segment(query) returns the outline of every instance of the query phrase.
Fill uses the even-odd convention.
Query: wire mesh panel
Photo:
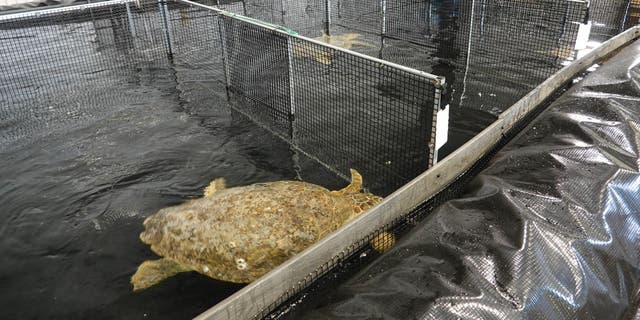
[[[227,101],[225,65],[222,32],[222,21],[218,13],[211,10],[190,6],[180,2],[168,2],[168,23],[171,37],[173,62],[172,68],[176,71],[176,75],[183,98],[189,101],[201,101],[203,105],[211,105],[217,101]]]
[[[454,22],[459,16],[460,8],[460,1],[412,0],[386,0],[386,6],[383,12],[385,24],[385,36],[409,41],[429,46],[433,46],[437,44],[436,40],[442,33],[449,24]]]
[[[295,115],[293,136],[295,144],[328,165],[346,174],[348,168],[358,168],[368,180],[368,185],[372,190],[387,193],[402,185],[429,167],[433,162],[432,132],[435,121],[435,113],[439,105],[439,90],[431,79],[401,70],[361,57],[351,55],[304,40],[294,38],[292,78]]]
[[[331,27],[345,28],[354,32],[379,34],[382,29],[382,6],[385,1],[375,0],[334,0],[330,14],[331,18]]]
[[[338,45],[357,52],[446,77],[453,89],[451,101],[456,101],[453,108],[457,110],[463,94],[467,99],[461,102],[467,107],[496,114],[504,110],[574,57],[579,25],[587,20],[587,2],[566,0],[521,1],[503,0],[369,0],[363,1],[341,0],[314,0],[297,2],[274,0],[247,0],[247,7],[256,9],[246,11],[251,17],[266,18],[271,22],[282,23],[306,36],[315,37],[328,32],[330,37],[317,37],[318,40]],[[321,27],[320,21],[330,23]]]
[[[255,121],[265,126],[286,139],[290,139],[291,125],[291,105],[288,50],[287,37],[281,33],[229,17],[223,17],[224,29],[224,47],[226,51],[229,89],[236,99],[240,99],[241,103],[234,104],[237,108]]]
[[[627,11],[627,15],[625,17],[625,28],[628,29],[636,25],[640,24],[640,0],[630,0],[629,2],[629,6]]]
[[[71,8],[65,8],[5,15],[0,16],[0,112],[0,135],[5,143],[38,134],[46,134],[48,127],[74,123],[78,118],[94,117],[98,113],[109,112],[108,103],[119,104],[135,98],[124,93],[128,83],[143,81],[137,68],[143,65],[166,64],[166,43],[162,37],[158,6],[154,3],[143,3],[139,5],[125,1],[112,1]],[[108,94],[106,88],[113,90]]]
[[[293,33],[256,20],[223,14],[218,14],[219,28],[203,23],[212,33],[221,32],[221,42],[213,35],[208,38],[175,31],[189,24],[194,14],[187,8],[174,7],[171,14],[173,43],[180,43],[174,51],[174,60],[179,61],[185,50],[190,54],[194,52],[180,40],[195,37],[205,42],[221,43],[221,50],[207,49],[210,55],[222,54],[222,72],[234,108],[289,142],[297,149],[346,178],[350,168],[356,168],[367,177],[367,187],[381,194],[388,194],[433,164],[435,148],[435,113],[440,105],[440,78],[390,64],[329,46],[321,42],[299,37]],[[258,7],[258,0],[245,4],[248,11]]]
[[[533,88],[562,67],[563,63],[574,58],[576,40],[580,23],[584,23],[588,2],[559,0],[521,2],[497,0],[469,0],[462,3],[461,14],[463,19],[458,42],[463,45],[459,62],[466,64],[465,71],[457,76],[462,80],[458,91],[462,96],[462,104],[497,114],[518,100]]]
[[[590,7],[590,18],[593,23],[592,28],[593,37],[597,40],[605,40],[616,35],[623,30],[624,30],[626,17],[630,6],[630,0],[591,0]]]
[[[325,28],[326,22],[326,2],[323,0],[310,0],[306,1],[292,0],[249,0],[245,2],[246,6],[246,11],[245,15],[254,18],[271,23],[282,25],[290,28],[307,36],[317,36],[321,35]]]
[[[224,70],[223,65],[223,52],[221,48],[222,40],[219,27],[219,17],[217,13],[209,10],[193,7],[177,2],[169,4],[168,17],[169,15],[169,28],[171,33],[173,62],[176,64],[188,64],[194,67],[220,71]],[[220,73],[219,78],[224,79],[224,74]]]

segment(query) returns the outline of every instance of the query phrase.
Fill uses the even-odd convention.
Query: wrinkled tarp
[[[56,5],[58,4],[67,5],[71,4],[75,2],[75,0],[0,0],[0,11],[4,11],[18,9],[25,9],[42,6],[49,5]]]
[[[640,43],[635,43],[624,50],[558,99],[491,159],[487,167],[467,185],[463,197],[446,202],[402,238],[396,246],[312,306],[298,305],[297,319],[617,319],[628,316],[634,305],[640,274],[640,154]]]

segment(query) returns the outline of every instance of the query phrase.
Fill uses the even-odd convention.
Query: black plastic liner
[[[640,277],[640,42],[628,47],[563,95],[493,157],[486,168],[468,184],[463,197],[446,202],[402,238],[396,246],[342,284],[312,307],[308,305],[299,305],[294,318],[307,319],[617,319],[633,317]]]

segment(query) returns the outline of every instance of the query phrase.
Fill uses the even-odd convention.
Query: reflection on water
[[[213,280],[194,273],[180,275],[155,288],[132,294],[129,278],[141,262],[156,257],[138,238],[144,218],[161,208],[201,196],[203,188],[214,178],[225,177],[230,186],[300,177],[333,189],[343,187],[343,182],[291,150],[288,145],[228,108],[224,88],[210,70],[217,70],[216,60],[205,61],[194,58],[208,52],[197,53],[185,46],[183,50],[194,56],[178,55],[174,67],[158,59],[164,55],[161,38],[145,37],[153,23],[142,18],[136,21],[138,39],[127,36],[132,30],[118,28],[123,25],[110,15],[110,19],[62,24],[51,21],[40,25],[0,31],[1,76],[0,101],[0,197],[3,207],[1,211],[0,248],[4,256],[0,267],[0,298],[3,317],[15,319],[129,319],[133,318],[174,319],[191,318],[242,287]]]
[[[458,147],[494,121],[495,117],[560,68],[565,60],[572,59],[579,26],[585,19],[587,12],[586,3],[561,1],[433,0],[331,0],[329,11],[325,11],[325,2],[317,0],[299,1],[250,0],[246,2],[246,15],[274,23],[281,23],[307,37],[331,36],[340,39],[348,35],[358,35],[357,40],[368,45],[352,46],[352,50],[424,71],[446,77],[448,85],[447,101],[451,106],[451,124],[449,142],[441,153],[441,157]]]
[[[0,300],[6,318],[138,318],[171,319],[192,317],[241,288],[192,273],[180,275],[142,293],[132,294],[129,279],[140,262],[156,256],[138,240],[144,218],[160,208],[200,196],[204,187],[214,178],[225,177],[230,185],[298,178],[337,190],[345,183],[302,155],[291,150],[290,146],[228,107],[218,22],[200,11],[171,10],[170,17],[175,44],[173,65],[166,58],[166,42],[158,15],[144,7],[133,7],[136,19],[130,23],[123,7],[92,11],[90,15],[43,19],[36,25],[0,24],[0,199],[2,203],[0,241],[4,261],[0,265]],[[488,0],[388,1],[383,15],[380,0],[332,1],[329,26],[321,1],[278,0],[234,2],[225,8],[292,27],[311,37],[359,33],[358,40],[368,44],[351,49],[447,77],[452,111],[448,153],[492,122],[497,114],[558,67],[559,55],[551,51],[571,43],[574,32],[572,21],[578,19],[581,8],[563,7],[542,9],[542,2],[525,2],[537,15],[519,15],[519,8]],[[393,143],[379,138],[380,143],[360,150],[357,141],[343,135],[339,141],[382,163],[396,154]],[[392,84],[379,80],[366,89],[379,91],[382,100],[399,101],[410,99]],[[400,135],[420,140],[429,118],[416,111],[417,127],[401,125]],[[349,74],[329,78],[336,69],[316,70],[320,76],[298,73],[296,77],[350,82]],[[343,90],[329,99],[366,99]],[[422,159],[422,149],[418,148],[398,157]],[[381,118],[390,110],[364,110],[368,116]],[[265,82],[250,88],[264,95]],[[354,132],[369,138],[373,130]],[[417,166],[406,176],[417,175],[422,167]],[[381,184],[382,195],[394,190]],[[338,114],[347,121],[357,114]],[[312,95],[313,102],[327,103]],[[325,121],[319,117],[309,123]]]

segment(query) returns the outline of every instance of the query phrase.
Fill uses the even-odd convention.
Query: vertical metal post
[[[383,52],[385,44],[386,26],[386,0],[380,0],[381,12],[381,35],[380,39],[381,39],[380,43],[379,58],[383,60]]]
[[[427,168],[431,168],[432,166],[436,164],[438,156],[438,149],[436,146],[437,133],[438,113],[439,109],[440,111],[441,92],[439,84],[435,84],[434,93],[434,98],[433,105],[425,111],[430,111],[432,114],[432,120],[431,124],[429,140],[427,144],[429,150]]]
[[[331,11],[330,6],[331,8],[331,4],[330,0],[325,0],[325,35],[330,36],[331,15]]]
[[[447,143],[448,139],[450,108],[449,104],[442,106],[443,102],[443,89],[437,89],[436,94],[437,99],[435,107],[437,108],[437,112],[435,114],[435,130],[432,130],[432,134],[435,134],[433,156],[433,161],[432,165],[435,165],[439,160],[439,150]],[[447,84],[443,83],[443,88]]]
[[[386,34],[386,5],[387,1],[385,0],[380,0],[381,11],[382,15],[381,20],[382,21],[381,26],[381,34],[384,35]]]
[[[481,14],[480,27],[480,33],[481,37],[484,37],[485,29],[485,20],[486,8],[487,4],[486,4],[485,0],[480,0],[482,4]]]
[[[426,17],[427,21],[426,23],[427,25],[427,32],[430,37],[433,31],[432,29],[433,13],[433,0],[428,0],[427,11]]]
[[[281,0],[281,17],[282,25],[286,26],[285,17],[286,13],[285,6],[285,0]]]
[[[473,34],[474,30],[475,6],[475,0],[471,0],[471,9],[469,21],[469,30],[467,42],[466,62],[464,75],[463,80],[463,89],[460,98],[460,106],[462,106],[465,97],[467,85],[467,78],[470,66],[471,51]]]
[[[295,102],[295,88],[293,76],[293,44],[292,37],[287,36],[287,45],[288,67],[289,83],[290,105],[290,111],[289,118],[290,128],[289,137],[291,140],[292,145],[295,143],[294,138],[294,125],[296,109]]]
[[[165,34],[165,40],[167,43],[167,54],[168,58],[172,61],[173,60],[172,39],[170,32],[169,25],[168,9],[167,5],[166,0],[158,0],[158,5],[163,22],[163,27]]]
[[[91,8],[89,8],[89,10],[92,21],[94,24],[95,26],[95,20],[93,12],[93,9]],[[91,4],[91,0],[87,0],[87,3],[90,4]]]
[[[130,6],[131,5],[127,2],[125,5],[129,24],[129,28],[132,36],[135,38],[136,34],[136,32],[132,14]]]
[[[229,90],[231,85],[230,78],[230,71],[228,63],[228,54],[226,42],[226,29],[223,29],[222,16],[218,15],[217,16],[219,31],[220,46],[222,51],[222,59],[224,72],[225,84],[225,88],[228,101],[230,98]]]
[[[628,0],[627,3],[625,10],[625,12],[621,23],[620,30],[623,31],[626,29],[628,19],[629,19],[630,12],[633,0]]]

